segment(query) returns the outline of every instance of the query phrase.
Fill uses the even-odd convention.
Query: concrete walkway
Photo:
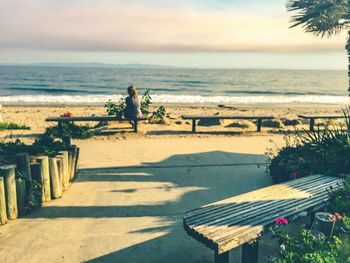
[[[271,181],[269,175],[265,173],[265,167],[257,165],[265,161],[264,151],[271,146],[269,142],[270,137],[244,137],[216,138],[192,139],[137,139],[118,142],[85,141],[77,142],[81,148],[81,170],[77,180],[61,199],[53,201],[38,211],[25,218],[13,221],[6,225],[0,227],[0,262],[213,262],[213,252],[185,234],[182,225],[182,217],[184,212],[202,205],[269,185]],[[232,260],[237,259],[239,253],[233,252]],[[282,141],[278,136],[277,141]]]

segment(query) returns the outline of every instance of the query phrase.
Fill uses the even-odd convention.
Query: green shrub
[[[296,238],[292,237],[289,235],[280,231],[276,232],[272,231],[275,237],[277,237],[281,248],[280,254],[280,258],[275,261],[277,263],[333,263],[350,262],[343,258],[342,252],[343,246],[342,242],[339,238],[334,236],[330,241],[324,239],[320,239],[316,238],[306,229],[302,229],[299,234]]]
[[[95,135],[95,132],[91,130],[91,127],[87,126],[76,125],[72,123],[62,123],[62,125],[60,126],[54,126],[47,128],[44,134],[44,136],[54,138],[63,138],[67,137],[75,139],[86,139],[91,137]]]
[[[31,128],[25,125],[20,125],[12,122],[6,123],[8,122],[2,122],[4,123],[0,123],[0,131],[7,130],[30,130]]]
[[[126,108],[125,98],[120,98],[119,102],[117,103],[115,103],[110,100],[105,104],[106,111],[109,116],[113,115],[122,117],[121,116],[123,115]]]
[[[350,134],[347,129],[329,129],[327,127],[323,130],[318,130],[313,132],[307,131],[299,131],[294,135],[290,137],[286,137],[286,146],[280,149],[275,150],[271,149],[267,152],[268,162],[268,169],[273,180],[276,183],[313,174],[322,174],[334,176],[338,176],[341,174],[346,174],[350,172]],[[350,118],[347,114],[346,119]]]
[[[339,213],[346,216],[344,217],[346,218],[350,218],[350,176],[348,175],[345,180],[344,187],[343,187],[332,192],[331,197],[330,204],[330,208],[331,212],[335,213]],[[345,225],[349,226],[349,230],[350,230],[350,219],[345,219],[346,223],[349,223]]]

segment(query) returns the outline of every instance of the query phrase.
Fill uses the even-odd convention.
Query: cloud
[[[257,4],[249,10],[242,2],[238,5],[223,5],[223,0],[219,8],[211,8],[207,5],[203,8],[198,8],[198,1],[196,5],[186,5],[184,0],[180,0],[178,5],[157,4],[157,1],[130,1],[89,1],[15,0],[0,0],[1,5],[0,14],[0,48],[27,48],[41,50],[76,51],[175,52],[287,52],[336,51],[344,49],[345,36],[341,36],[330,39],[318,39],[311,35],[305,33],[300,29],[289,29],[288,18],[283,5],[269,6],[267,8]]]

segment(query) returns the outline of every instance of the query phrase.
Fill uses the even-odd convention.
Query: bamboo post
[[[47,202],[51,200],[50,178],[49,164],[49,160],[47,156],[42,156],[37,158],[38,163],[41,164],[41,170],[43,181],[42,188],[43,186],[44,201]]]
[[[55,158],[49,158],[49,164],[51,188],[51,192],[52,198],[56,199],[61,197],[62,195],[61,187],[59,177],[59,173],[57,163],[57,159]]]
[[[3,225],[7,223],[8,221],[6,210],[5,190],[4,183],[4,178],[2,177],[0,177],[0,225]]]
[[[13,165],[8,165],[4,166],[0,166],[0,177],[1,175],[4,179],[5,191],[5,196],[7,204],[7,215],[9,220],[15,219],[18,217],[18,213],[17,202],[16,192],[15,171],[15,166]]]
[[[60,155],[62,155],[62,159],[63,175],[63,190],[67,190],[67,189],[69,185],[69,164],[68,151],[62,151],[61,150]]]
[[[41,185],[41,203],[45,203],[45,198],[43,184],[43,176],[42,172],[41,165],[40,163],[35,163],[30,165],[31,169],[32,179],[34,180]]]
[[[20,178],[19,177],[16,181],[16,188],[17,202],[19,215],[23,215],[25,212],[26,204],[27,200],[26,189],[26,182],[24,179]]]

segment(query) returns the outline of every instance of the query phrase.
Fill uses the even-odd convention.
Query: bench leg
[[[255,242],[251,244],[246,244],[242,245],[242,263],[258,263],[259,242]]]
[[[192,121],[192,133],[195,133],[196,131],[196,121],[194,118]]]
[[[229,263],[229,251],[226,252],[221,254],[218,254],[216,251],[215,254],[215,263]]]
[[[138,121],[134,121],[134,131],[135,133],[138,132]]]
[[[310,131],[314,131],[315,119],[314,118],[310,118]]]
[[[261,132],[262,123],[262,119],[258,119],[257,122],[257,132]]]

